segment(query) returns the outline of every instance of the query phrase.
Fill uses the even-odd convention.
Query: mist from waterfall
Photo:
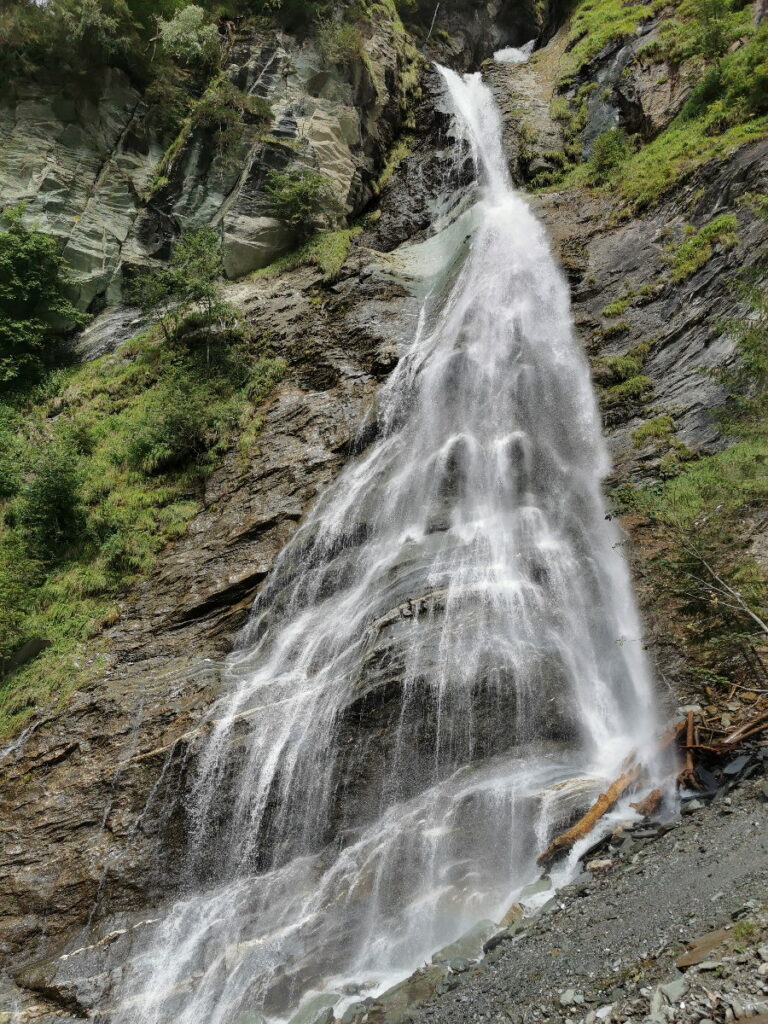
[[[355,980],[375,988],[411,969],[482,916],[498,917],[536,871],[534,859],[554,830],[614,775],[629,750],[652,762],[655,730],[654,699],[619,535],[606,516],[600,486],[609,464],[584,356],[572,334],[568,291],[539,222],[511,184],[502,149],[500,115],[479,74],[462,76],[440,68],[453,114],[457,156],[471,152],[478,180],[477,202],[461,216],[471,227],[469,242],[446,256],[424,304],[415,337],[382,391],[375,439],[327,489],[283,552],[229,661],[227,692],[210,711],[210,730],[201,730],[188,812],[187,895],[167,910],[150,943],[126,968],[117,1024],[235,1024],[260,1011],[279,1020],[290,1016],[306,993]]]

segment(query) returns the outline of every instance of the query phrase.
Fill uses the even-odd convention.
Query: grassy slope
[[[43,637],[50,645],[42,655],[0,681],[0,735],[16,730],[33,707],[56,694],[63,697],[98,669],[99,633],[119,618],[118,598],[149,571],[162,548],[181,533],[201,505],[202,483],[240,429],[258,427],[257,407],[284,373],[282,361],[262,357],[242,341],[215,353],[209,363],[203,351],[180,350],[161,342],[158,331],[150,331],[96,361],[54,373],[26,399],[0,408],[0,474],[6,494],[0,505],[0,655],[7,657],[25,641]],[[74,500],[56,500],[63,484]]]
[[[570,166],[552,187],[585,186],[606,191],[623,203],[625,217],[648,208],[681,184],[692,170],[711,159],[731,156],[740,146],[768,136],[768,25],[754,26],[752,5],[732,0],[676,0],[633,5],[622,0],[584,0],[574,9],[561,68],[561,94],[553,102],[553,115],[564,124]],[[674,609],[674,626],[691,674],[718,690],[731,681],[759,688],[768,686],[760,661],[768,665],[768,639],[740,603],[768,621],[768,586],[765,569],[755,554],[768,496],[768,314],[768,260],[741,295],[750,292],[751,308],[744,318],[720,326],[734,337],[739,353],[736,372],[720,375],[730,399],[722,417],[722,431],[731,443],[726,450],[705,457],[691,451],[676,438],[673,418],[659,415],[643,424],[633,435],[636,448],[652,446],[660,457],[657,483],[641,487],[624,484],[613,495],[617,508],[629,514],[634,534],[646,552],[645,577],[658,606]],[[600,157],[582,161],[580,136],[586,122],[588,96],[598,87],[589,66],[606,46],[630,39],[641,24],[658,17],[658,29],[638,57],[690,82],[691,92],[682,112],[654,138],[607,137]],[[731,248],[737,241],[737,221],[732,215],[720,215],[697,229],[691,226],[680,245],[670,247],[667,280],[678,284],[704,266],[715,248]],[[628,389],[638,402],[653,383],[641,374],[645,350],[638,355],[598,359],[595,364],[606,410],[627,399]],[[607,317],[630,316],[634,293],[604,309]],[[754,215],[766,217],[767,196],[745,197]],[[734,599],[718,584],[707,565],[739,595]],[[734,291],[739,292],[739,273],[734,267]],[[614,331],[629,326],[623,320]]]
[[[620,0],[585,0],[577,6],[572,19],[562,69],[561,88],[576,91],[568,103],[563,96],[555,99],[554,113],[565,125],[571,158],[580,161],[578,138],[585,121],[587,97],[598,86],[590,78],[589,65],[606,46],[628,40],[648,19],[659,17],[658,33],[639,52],[636,61],[663,64],[670,73],[692,83],[692,93],[683,110],[666,129],[652,139],[635,138],[622,150],[617,147],[611,166],[597,166],[595,160],[577,163],[558,184],[602,185],[616,193],[636,210],[652,205],[696,167],[710,159],[730,155],[742,144],[768,137],[768,24],[754,26],[751,4],[739,5],[739,0],[675,0],[671,3],[628,4]],[[703,12],[708,4],[717,9],[717,17],[705,18]]]

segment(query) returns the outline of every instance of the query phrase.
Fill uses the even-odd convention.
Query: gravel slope
[[[768,1014],[768,970],[759,969],[768,956],[768,848],[768,786],[764,774],[768,753],[765,749],[752,777],[725,795],[722,790],[712,803],[685,815],[660,838],[625,841],[621,851],[613,854],[614,864],[583,887],[572,886],[558,894],[556,904],[521,935],[496,947],[477,965],[456,978],[457,987],[421,1008],[411,1019],[442,1024],[558,1022],[607,1020],[616,1022],[651,1021],[703,1022],[751,1019],[756,1012]],[[729,931],[702,966],[691,967],[685,977],[675,966],[687,943],[725,925]],[[670,983],[669,988],[656,993],[656,986]]]

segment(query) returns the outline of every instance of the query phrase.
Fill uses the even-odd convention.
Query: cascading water
[[[511,186],[501,147],[501,126],[492,96],[479,77],[441,70],[454,112],[458,150],[471,146],[480,186],[479,200],[462,218],[472,224],[471,241],[426,300],[416,337],[383,391],[376,440],[329,488],[285,550],[228,665],[231,687],[210,713],[210,729],[199,751],[191,807],[186,896],[159,921],[152,943],[126,968],[118,1024],[232,1024],[260,1011],[282,1019],[296,1009],[304,994],[353,979],[373,985],[405,973],[480,917],[499,915],[535,870],[535,857],[555,827],[611,777],[630,748],[651,761],[654,742],[653,694],[638,640],[640,633],[616,532],[604,513],[600,482],[608,466],[585,361],[571,333],[568,294],[539,223]]]

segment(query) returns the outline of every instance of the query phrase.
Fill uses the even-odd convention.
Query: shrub
[[[82,537],[85,519],[80,499],[80,484],[76,454],[72,446],[61,440],[47,442],[34,462],[31,474],[21,487],[11,513],[14,524],[18,526],[30,555],[44,562],[54,561],[73,547]]]
[[[272,113],[268,103],[261,98],[248,96],[239,89],[225,76],[221,76],[208,88],[195,106],[192,117],[192,124],[211,133],[217,154],[226,166],[236,158],[238,149],[247,135],[247,122],[265,125],[271,121]]]
[[[219,236],[213,228],[203,227],[196,231],[185,232],[173,247],[168,266],[139,273],[125,285],[126,297],[134,304],[147,313],[160,313],[160,324],[167,341],[181,340],[185,323],[193,318],[192,326],[203,332],[208,345],[211,332],[216,324],[231,324],[236,317],[230,306],[222,301],[219,279],[223,270]]]
[[[177,0],[160,0],[156,3],[145,0],[49,0],[45,3],[10,0],[0,12],[0,37],[4,41],[0,51],[0,77],[12,85],[18,80],[31,77],[56,82],[75,77],[82,89],[100,84],[96,72],[107,66],[118,66],[142,82],[149,76],[148,43],[155,30],[155,17],[173,13]]]
[[[158,29],[163,48],[175,60],[187,67],[205,67],[214,65],[218,60],[220,52],[219,34],[216,26],[208,22],[207,14],[201,7],[191,4],[178,11],[170,20],[159,20]]]
[[[126,445],[125,454],[129,466],[149,475],[168,470],[199,457],[214,444],[218,436],[215,427],[217,410],[209,392],[204,387],[198,387],[192,377],[179,370],[173,374],[152,391]]]
[[[360,58],[363,52],[363,38],[360,28],[354,21],[335,21],[327,17],[318,22],[316,33],[318,47],[322,55],[331,63],[339,65],[348,65]]]
[[[55,238],[38,231],[26,229],[22,223],[23,210],[21,206],[5,211],[6,231],[0,231],[0,391],[28,382],[36,376],[45,364],[50,364],[61,355],[61,331],[84,324],[88,318],[76,309],[65,295],[67,280],[64,261]]]
[[[736,243],[738,223],[734,215],[727,214],[718,216],[698,230],[688,227],[684,241],[672,251],[671,279],[677,283],[691,276],[708,262],[713,253],[713,248],[716,244],[730,250]]]
[[[721,326],[735,339],[738,358],[734,366],[715,374],[729,396],[729,408],[723,424],[731,434],[740,437],[765,437],[768,418],[768,290],[764,285],[751,283],[747,280],[741,283],[738,289],[741,298],[747,301],[750,311],[747,317],[727,319]],[[758,266],[757,273],[763,273],[766,268]]]
[[[339,212],[339,206],[328,178],[321,174],[307,169],[295,169],[287,172],[269,171],[263,190],[276,216],[297,228],[304,234],[311,233],[322,219],[324,214],[333,214]]]
[[[622,164],[632,152],[632,145],[625,132],[618,128],[610,128],[605,131],[594,140],[590,162],[590,168],[594,179],[600,182],[604,182],[611,176],[612,172]]]

